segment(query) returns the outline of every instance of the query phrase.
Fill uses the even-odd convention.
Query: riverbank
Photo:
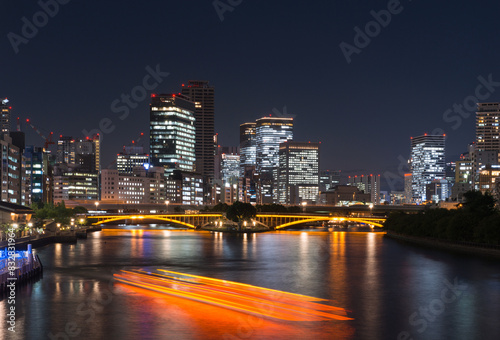
[[[457,252],[482,256],[496,259],[500,259],[500,246],[491,245],[468,242],[451,241],[427,237],[411,236],[391,231],[387,231],[385,237],[387,237],[401,241],[425,247]]]
[[[42,235],[38,235],[35,237],[25,237],[16,239],[15,245],[17,250],[27,250],[28,244],[31,244],[33,249],[36,248],[55,243],[76,243],[78,238],[86,238],[87,233],[101,230],[101,227],[91,226],[89,227],[84,227],[73,231],[69,231],[54,233],[49,233]],[[0,242],[0,248],[4,248],[8,246],[8,240],[4,240]]]

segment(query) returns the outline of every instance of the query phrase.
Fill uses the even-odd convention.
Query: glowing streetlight
[[[94,204],[95,204],[96,210],[97,211],[99,203],[97,200]]]
[[[168,200],[165,201],[166,207],[167,212],[168,214],[168,209],[170,201]]]
[[[303,211],[305,214],[306,209],[307,203],[308,202],[304,201],[300,204],[303,206]]]

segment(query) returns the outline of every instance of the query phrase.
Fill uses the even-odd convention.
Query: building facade
[[[151,95],[150,114],[150,151],[151,161],[154,166],[164,167],[167,174],[171,174],[176,169],[190,172],[194,170],[195,162],[195,104],[187,96],[172,94]],[[212,153],[212,165],[214,155]]]
[[[445,135],[425,135],[411,138],[411,161],[410,159],[412,178],[412,198],[413,202],[419,204],[428,200],[426,193],[426,185],[437,179],[444,179],[446,175],[445,172]]]
[[[370,195],[370,202],[376,204],[380,204],[380,175],[376,175],[370,174],[371,175],[349,176],[347,185],[355,186],[362,192]]]
[[[4,134],[5,133],[9,133],[11,129],[10,130],[11,120],[11,108],[8,104],[9,100],[6,98],[0,101],[0,133]]]
[[[318,202],[319,190],[319,151],[320,143],[313,143],[287,141],[279,145],[278,190],[278,202],[281,204],[289,204],[296,205],[305,202],[316,204]]]
[[[280,144],[293,139],[293,118],[264,117],[256,121],[256,171],[259,176],[259,203],[265,204],[268,203],[274,203],[278,201],[277,179],[279,166],[279,148]]]
[[[215,88],[210,85],[208,81],[203,81],[189,80],[187,86],[183,85],[181,93],[189,98],[195,105],[194,113],[195,121],[195,165],[193,170],[206,178],[206,182],[210,183],[214,176],[214,159],[215,151],[214,136],[215,132],[214,128],[215,118]]]
[[[163,167],[153,168],[146,168],[143,166],[138,166],[133,169],[132,173],[121,173],[117,170],[105,169],[101,171],[101,201],[108,203],[127,204],[140,204],[144,203],[153,204],[164,204],[167,199],[165,180],[165,175]]]

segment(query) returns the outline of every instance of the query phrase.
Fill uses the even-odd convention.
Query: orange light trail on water
[[[245,312],[290,321],[314,321],[337,320],[352,320],[347,314],[346,309],[317,303],[310,301],[327,301],[327,300],[274,290],[240,283],[181,273],[162,270],[161,271],[180,276],[180,277],[142,271],[127,271],[123,270],[118,274],[114,275],[117,281],[127,284],[175,296]],[[188,280],[182,277],[189,277]]]

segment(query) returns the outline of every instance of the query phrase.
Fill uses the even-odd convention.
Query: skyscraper
[[[1,101],[0,108],[0,125],[1,133],[7,133],[10,131],[11,113],[11,107],[6,104],[10,101],[6,98]]]
[[[499,127],[500,123],[500,103],[478,103],[478,106],[476,114],[476,142],[474,146],[472,154],[473,172],[473,186],[478,190],[479,169],[484,165],[496,165],[500,163],[498,162],[500,151],[500,131]]]
[[[317,202],[319,193],[319,143],[295,142],[289,141],[280,144],[279,149],[278,193],[278,200],[280,204],[299,204],[302,202]]]
[[[189,97],[191,101],[195,104],[194,114],[195,120],[195,155],[196,159],[195,164],[195,171],[203,176],[209,184],[214,177],[214,158],[215,154],[214,133],[215,101],[214,95],[215,91],[214,87],[210,86],[208,81],[201,81],[189,80],[187,86],[183,85],[182,90],[182,94]]]
[[[260,177],[260,184],[259,191],[260,203],[272,203],[278,201],[277,180],[279,165],[279,146],[280,144],[293,139],[293,118],[264,117],[256,121],[256,171]]]
[[[152,163],[156,166],[163,166],[166,172],[170,174],[176,169],[189,172],[194,170],[195,159],[195,116],[194,118],[195,104],[189,98],[183,95],[169,94],[152,94],[150,108],[150,153]],[[212,154],[211,158],[212,168],[214,155]]]
[[[256,166],[256,122],[249,122],[240,125],[240,176],[243,176],[246,166]]]
[[[435,179],[445,179],[445,135],[424,135],[411,138],[411,163],[412,185],[412,198],[415,203],[421,203],[427,200],[426,193],[426,185],[431,183]]]

